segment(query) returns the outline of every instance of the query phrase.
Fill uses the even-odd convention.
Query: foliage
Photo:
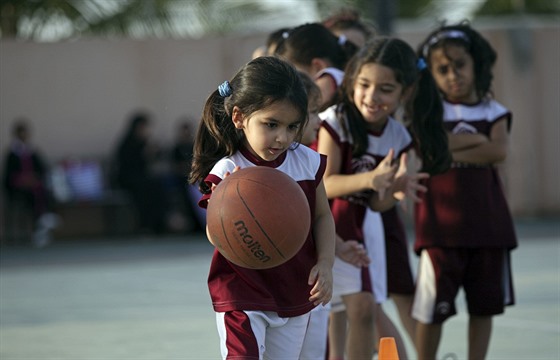
[[[454,6],[451,0],[289,0],[294,4],[291,15],[279,6],[283,0],[272,1],[254,0],[0,0],[0,25],[1,37],[37,40],[54,40],[93,35],[98,36],[123,36],[135,38],[160,37],[198,37],[209,34],[225,34],[233,32],[266,31],[273,27],[293,23],[296,17],[298,9],[305,5],[310,6],[316,10],[317,20],[324,18],[343,7],[355,8],[362,14],[362,18],[373,23],[391,21],[391,16],[380,13],[379,9],[382,2],[391,8],[388,14],[394,13],[396,18],[416,18],[430,15],[433,9],[444,4]],[[544,14],[560,14],[560,0],[486,0],[475,15],[502,15],[519,13]]]
[[[13,37],[37,40],[44,40],[45,34],[51,34],[52,38],[61,39],[87,35],[116,36],[124,36],[136,38],[155,37],[165,37],[198,36],[211,33],[226,33],[241,26],[248,19],[254,19],[266,12],[259,0],[232,1],[216,0],[75,0],[0,0],[0,26],[2,37]],[[52,34],[53,29],[57,29],[58,33]]]
[[[542,14],[556,14],[560,13],[560,0],[487,0],[477,14],[478,15],[503,15],[519,13]]]

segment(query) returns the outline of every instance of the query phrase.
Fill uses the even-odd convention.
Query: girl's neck
[[[389,116],[388,116],[383,119],[379,121],[374,123],[370,123],[368,122],[366,126],[369,132],[376,134],[382,133],[387,124],[389,120]]]
[[[266,166],[275,168],[281,165],[284,161],[286,157],[286,151],[280,154],[275,160],[269,161],[263,159],[254,153],[248,148],[246,144],[243,144],[239,150],[242,155],[249,161],[257,166]]]

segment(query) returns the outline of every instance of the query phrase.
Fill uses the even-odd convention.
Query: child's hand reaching
[[[426,192],[427,188],[419,183],[424,179],[429,178],[429,174],[425,173],[419,173],[414,170],[409,170],[407,163],[407,153],[401,154],[399,168],[395,176],[394,185],[393,190],[394,188],[393,196],[400,201],[406,209],[406,205],[401,201],[406,198],[407,198],[414,202],[420,202],[421,200],[416,193],[421,192]]]
[[[333,279],[332,276],[332,264],[320,260],[311,270],[308,280],[308,285],[314,285],[310,293],[309,301],[310,300],[316,305],[320,304],[325,305],[331,300],[332,294]]]
[[[369,265],[371,261],[368,255],[366,250],[362,244],[355,240],[350,240],[344,241],[339,238],[337,238],[335,250],[335,255],[344,261],[349,263],[357,267],[365,267]]]
[[[369,172],[372,176],[371,181],[371,188],[378,193],[379,200],[383,200],[386,191],[392,185],[396,171],[397,171],[397,166],[393,163],[394,149],[390,149],[387,155],[379,164],[375,169]]]

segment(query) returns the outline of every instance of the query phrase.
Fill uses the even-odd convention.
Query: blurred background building
[[[467,19],[486,36],[498,52],[498,61],[495,67],[494,96],[513,111],[511,154],[501,170],[510,206],[516,217],[560,215],[559,163],[560,107],[560,0],[472,0],[468,1],[404,0],[399,1],[343,0],[121,0],[1,0],[0,5],[0,144],[3,156],[10,142],[12,123],[19,117],[30,119],[34,143],[50,166],[50,185],[53,190],[56,210],[63,220],[56,236],[65,237],[127,234],[135,231],[134,214],[128,205],[131,201],[114,182],[112,158],[130,117],[138,110],[149,112],[151,117],[151,140],[160,150],[149,167],[170,189],[174,186],[167,175],[171,170],[167,155],[175,144],[178,126],[187,119],[194,130],[207,95],[251,58],[253,50],[264,43],[269,33],[279,28],[320,20],[342,7],[355,8],[382,33],[393,34],[406,40],[414,47],[442,21],[452,23]],[[189,221],[201,222],[204,218],[199,214],[192,219],[171,216],[171,227],[180,231],[196,228]],[[2,194],[2,237],[6,232],[6,215],[13,211]],[[181,201],[171,202],[172,209],[182,212]]]

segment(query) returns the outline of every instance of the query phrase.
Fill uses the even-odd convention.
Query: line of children
[[[235,91],[212,93],[205,108],[205,115],[199,131],[191,181],[200,182],[204,195],[201,203],[210,200],[211,189],[238,166],[275,166],[292,161],[291,152],[302,153],[306,165],[313,157],[304,146],[274,148],[271,144],[278,138],[256,129],[258,125],[285,131],[286,145],[299,138],[303,144],[314,146],[320,154],[326,154],[313,176],[317,187],[317,234],[323,235],[314,250],[320,254],[332,254],[335,247],[332,219],[326,220],[331,211],[337,230],[336,256],[331,275],[334,277],[332,304],[343,303],[349,322],[331,321],[329,334],[329,359],[372,358],[374,346],[373,318],[377,315],[377,326],[383,326],[385,315],[376,301],[370,261],[363,245],[367,237],[383,236],[388,246],[387,261],[390,262],[408,251],[404,228],[393,205],[406,197],[416,203],[416,250],[421,256],[412,314],[420,323],[408,322],[402,310],[411,305],[413,282],[407,256],[387,265],[393,281],[399,277],[404,280],[396,287],[390,288],[391,295],[399,307],[401,319],[415,342],[420,359],[434,359],[441,335],[441,323],[456,312],[452,303],[460,286],[466,287],[471,323],[469,333],[469,358],[485,358],[491,332],[491,316],[503,312],[503,305],[513,303],[509,251],[517,245],[513,225],[493,164],[504,159],[511,114],[502,106],[489,98],[491,68],[496,56],[488,43],[468,25],[441,28],[431,34],[421,46],[417,56],[408,44],[396,38],[379,37],[368,43],[351,60],[344,73],[340,62],[331,59],[325,52],[317,56],[303,34],[295,44],[293,34],[315,33],[316,39],[323,28],[318,24],[308,24],[295,28],[279,43],[276,54],[293,63],[303,74],[298,74],[309,100],[307,107],[309,123],[302,119],[302,106],[292,97],[273,94],[266,86],[245,91],[240,78],[246,76],[256,83],[263,81],[251,68],[271,66],[272,57],[247,64],[227,87],[244,93],[234,100]],[[324,354],[327,302],[330,297],[328,255],[314,267],[308,256],[305,266],[311,273],[307,290],[312,304],[297,314],[288,314],[276,303],[270,310],[259,306],[254,310],[246,293],[223,293],[223,274],[241,275],[244,269],[231,269],[216,251],[208,283],[216,312],[224,358],[234,356],[320,358]],[[446,224],[445,191],[452,191],[458,222]],[[479,209],[484,204],[486,211],[496,211],[503,220],[501,228],[482,222]],[[388,327],[378,329],[398,339],[401,358],[408,358],[400,336],[388,317]],[[320,86],[321,75],[328,74],[331,90],[321,94],[305,74],[311,75]],[[323,106],[334,103],[323,115],[317,143],[318,116],[316,110],[319,100],[326,95],[328,101]],[[415,153],[421,162],[420,173],[408,167],[407,157]],[[454,270],[482,275],[464,280],[450,276]],[[305,330],[290,322],[303,315],[312,327]],[[478,300],[484,288],[491,290],[491,304],[483,304]],[[366,210],[370,208],[383,213],[383,224]],[[480,189],[480,196],[466,199],[473,185]],[[291,71],[286,69],[290,85],[300,88]],[[404,125],[393,118],[398,109],[402,110]],[[443,281],[454,284],[451,290],[443,290]],[[439,91],[444,95],[445,125],[450,134],[444,131],[444,109]],[[338,69],[336,78],[323,69]],[[256,105],[248,103],[249,94],[258,100]],[[284,67],[288,65],[279,59],[273,67]],[[404,289],[403,299],[391,289]],[[292,351],[289,355],[282,347],[289,343]],[[247,285],[261,275],[251,274]],[[330,212],[323,207],[328,196]],[[467,178],[470,182],[459,184],[458,179]],[[243,280],[227,277],[238,285]],[[468,203],[470,213],[460,207]],[[481,280],[483,274],[496,276]],[[340,85],[339,98],[334,95]]]

